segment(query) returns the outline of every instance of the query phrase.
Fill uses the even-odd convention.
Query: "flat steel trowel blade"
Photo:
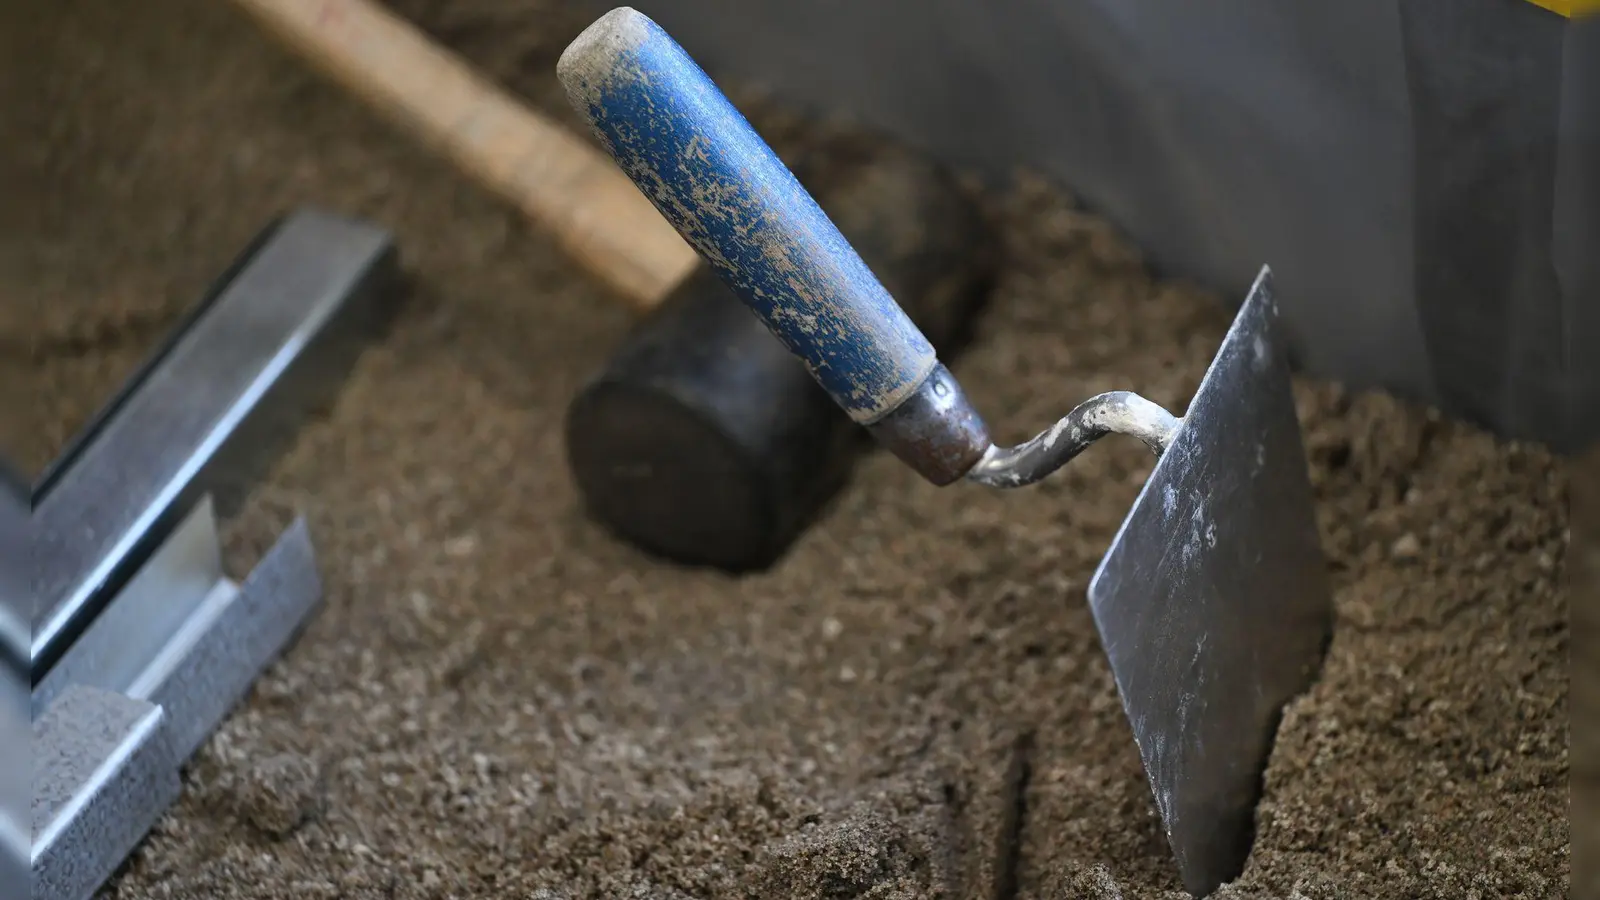
[[[1240,874],[1249,852],[1262,777],[1284,703],[1308,688],[1320,667],[1331,625],[1332,606],[1270,270],[1261,270],[1175,435],[1127,517],[1089,587],[1089,601],[1186,890],[1201,898]]]

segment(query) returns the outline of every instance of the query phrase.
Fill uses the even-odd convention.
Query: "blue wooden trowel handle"
[[[584,31],[562,54],[557,72],[570,100],[621,168],[742,300],[811,372],[840,406],[900,456],[936,483],[949,483],[970,467],[988,446],[987,434],[925,338],[794,176],[687,52],[647,16],[627,7],[612,10]]]

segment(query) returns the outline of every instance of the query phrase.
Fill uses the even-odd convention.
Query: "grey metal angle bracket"
[[[33,608],[28,656],[33,764],[31,873],[35,900],[85,900],[100,887],[177,796],[179,770],[248,690],[261,671],[290,643],[321,601],[322,588],[306,521],[296,519],[241,584],[224,575],[217,519],[236,508],[306,415],[332,399],[364,344],[385,325],[393,309],[399,273],[393,240],[382,228],[316,210],[299,210],[266,229],[205,299],[33,487],[31,522]]]

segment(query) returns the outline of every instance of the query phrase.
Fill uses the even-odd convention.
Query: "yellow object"
[[[1534,4],[1568,18],[1592,14],[1600,13],[1600,0],[1529,0]]]

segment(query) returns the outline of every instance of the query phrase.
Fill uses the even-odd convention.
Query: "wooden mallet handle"
[[[653,307],[698,265],[698,256],[609,158],[554,121],[529,109],[457,56],[434,43],[414,27],[369,0],[233,0],[238,5],[324,73],[464,169],[469,176],[524,211],[582,265],[643,310]]]

